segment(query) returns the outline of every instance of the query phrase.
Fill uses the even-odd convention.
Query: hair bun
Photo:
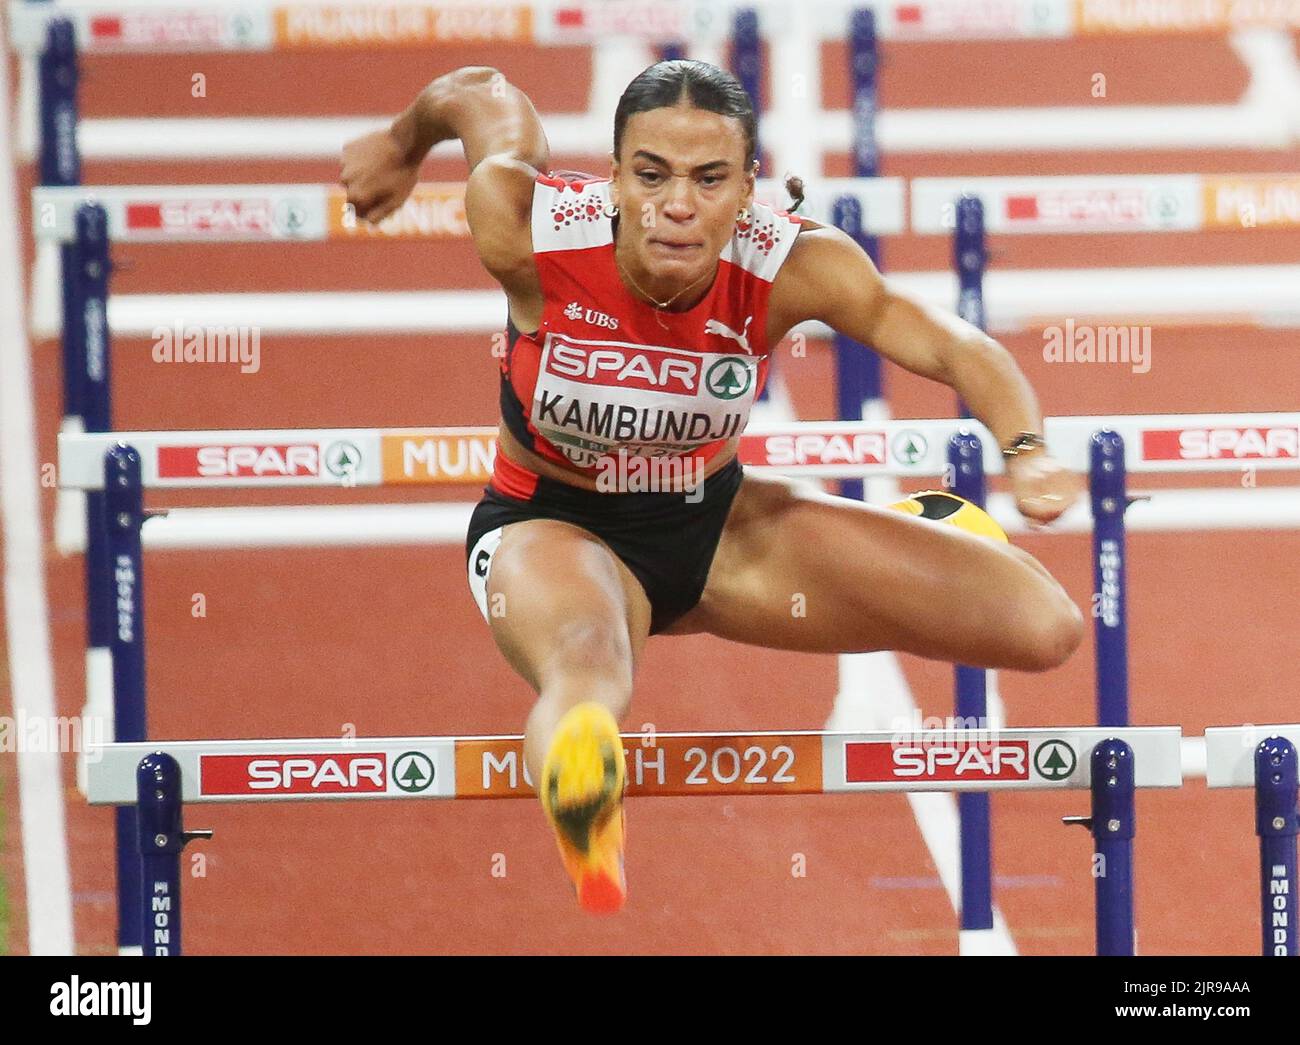
[[[784,184],[787,194],[792,198],[793,202],[789,208],[789,212],[795,212],[804,202],[804,182],[802,178],[796,175],[787,175]]]

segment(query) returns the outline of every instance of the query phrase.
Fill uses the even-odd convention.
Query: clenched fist
[[[346,190],[348,203],[353,206],[357,216],[374,224],[396,211],[409,195],[417,182],[420,160],[410,160],[410,149],[403,147],[390,130],[381,130],[357,138],[347,143],[343,150],[340,181]]]
[[[1033,522],[1048,523],[1059,517],[1075,502],[1081,491],[1082,483],[1079,477],[1043,451],[1012,457],[1007,464],[1007,471],[1018,510],[1025,517]]]

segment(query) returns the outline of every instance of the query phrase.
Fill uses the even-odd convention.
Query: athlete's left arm
[[[813,318],[868,346],[909,371],[950,386],[1005,447],[1021,432],[1042,432],[1042,419],[1034,392],[1010,353],[994,339],[957,316],[911,297],[880,274],[868,255],[851,237],[837,228],[807,223],[780,272],[772,295],[795,309],[788,326]],[[1021,512],[1042,522],[1056,518],[1078,494],[1080,481],[1051,458],[1050,451],[1039,450],[1011,459],[1010,474]]]

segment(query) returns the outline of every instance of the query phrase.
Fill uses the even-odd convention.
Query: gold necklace
[[[660,302],[642,288],[637,283],[619,262],[617,255],[617,248],[618,242],[615,238],[614,251],[614,257],[616,268],[632,285],[641,294],[657,309],[664,310],[676,300],[711,274],[708,270],[698,279],[679,291],[666,301]],[[668,329],[661,316],[656,313],[656,318],[660,326],[664,329]]]

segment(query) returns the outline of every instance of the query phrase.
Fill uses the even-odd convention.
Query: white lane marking
[[[14,715],[53,723],[56,715],[46,599],[30,353],[24,321],[20,225],[10,220],[7,234],[0,236],[0,524],[3,528],[5,615]],[[60,754],[56,751],[30,751],[24,743],[18,750],[19,799],[30,953],[34,955],[69,955],[75,952]],[[8,134],[0,134],[0,199],[12,214],[19,214],[14,163]],[[0,111],[10,113],[9,62],[0,60]],[[0,25],[0,54],[7,54]]]

